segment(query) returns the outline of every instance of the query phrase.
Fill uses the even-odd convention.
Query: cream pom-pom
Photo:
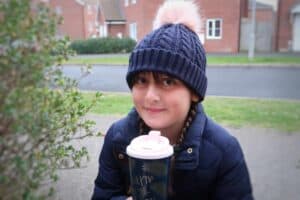
[[[183,24],[196,33],[200,33],[202,27],[201,26],[201,18],[199,14],[197,5],[191,1],[166,1],[158,10],[156,17],[153,24],[154,29],[156,29],[166,24]]]

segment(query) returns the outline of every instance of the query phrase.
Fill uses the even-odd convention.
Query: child
[[[253,199],[250,179],[241,148],[237,140],[224,129],[206,116],[201,103],[204,99],[207,86],[207,79],[205,74],[206,62],[206,55],[197,34],[200,22],[197,7],[191,2],[180,2],[165,2],[158,12],[155,22],[156,29],[139,42],[131,54],[126,79],[131,90],[134,108],[125,118],[113,124],[106,135],[99,161],[99,172],[95,182],[95,186],[92,199],[125,199],[131,196],[129,179],[128,160],[125,149],[132,139],[141,134],[147,134],[149,130],[160,130],[162,135],[166,136],[174,147],[169,195],[169,199],[196,199],[249,200]]]

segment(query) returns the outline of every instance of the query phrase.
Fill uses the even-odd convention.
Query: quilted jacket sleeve
[[[215,196],[215,200],[245,200],[251,200],[253,199],[250,179],[248,171],[241,148],[237,140],[233,137],[232,137],[224,152],[223,157],[218,175],[218,179],[216,187]]]
[[[113,147],[112,143],[113,131],[113,126],[108,131],[105,137],[104,144],[100,155],[99,162],[99,169],[97,177],[95,181],[94,192],[93,190],[92,200],[121,200],[126,199],[124,185],[121,176],[121,171],[113,154]]]

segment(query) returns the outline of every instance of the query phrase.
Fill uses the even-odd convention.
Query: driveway
[[[232,134],[238,138],[244,151],[245,157],[248,165],[254,192],[254,196],[256,200],[292,200],[299,199],[300,193],[299,187],[300,185],[300,133],[286,133],[271,129],[266,129],[250,127],[234,128],[226,127]],[[83,169],[59,170],[60,179],[56,185],[57,193],[54,199],[59,200],[71,199],[76,200],[90,199],[93,188],[93,182],[97,174],[98,166],[97,160],[103,143],[103,137],[98,138],[89,138],[78,142],[74,145],[86,145],[90,153],[91,161],[83,163]],[[112,123],[113,121],[118,120],[121,116],[111,116],[89,115],[88,118],[96,121],[96,129],[104,133]]]

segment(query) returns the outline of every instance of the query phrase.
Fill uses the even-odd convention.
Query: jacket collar
[[[126,146],[130,144],[131,140],[139,135],[139,125],[138,120],[139,122],[139,117],[137,112],[134,107],[128,114],[126,118],[120,120],[117,124],[114,130],[116,133],[113,139],[114,144],[120,145],[122,148],[120,149],[124,150],[124,154],[126,151]]]
[[[191,169],[189,170],[194,169],[198,166],[199,162],[199,153],[201,145],[202,136],[205,126],[206,120],[206,116],[204,112],[203,108],[201,104],[199,104],[197,109],[197,113],[195,118],[188,130],[182,143],[179,147],[179,149],[175,156],[175,168],[178,169],[186,169],[184,170]]]
[[[179,150],[175,152],[175,169],[181,169],[188,170],[195,169],[199,163],[199,152],[201,144],[201,140],[204,129],[205,128],[206,118],[202,105],[199,103],[196,116],[194,120],[188,130],[182,143],[179,147]],[[121,123],[125,123],[115,130],[116,134],[113,139],[114,146],[122,152],[126,154],[126,148],[130,143],[132,139],[138,136],[138,120],[139,118],[136,110],[132,108],[132,110],[128,115]]]

